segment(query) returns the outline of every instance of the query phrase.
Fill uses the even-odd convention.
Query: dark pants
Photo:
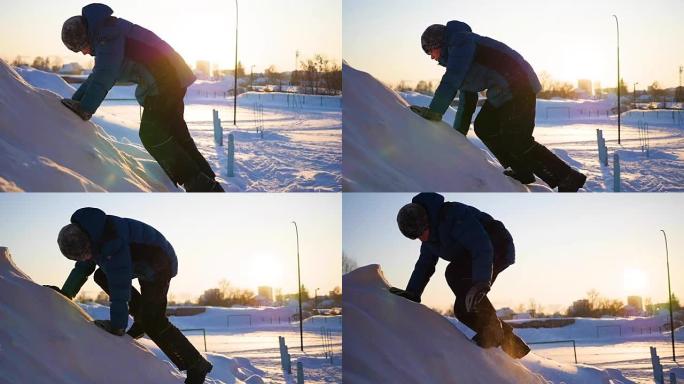
[[[536,100],[535,93],[529,92],[515,94],[514,98],[497,108],[486,100],[475,120],[474,125],[475,133],[490,150],[504,168],[509,167],[514,169],[525,166],[525,154],[538,144],[533,137],[535,120]]]
[[[150,282],[144,281],[140,281],[141,293],[135,287],[131,286],[131,299],[129,303],[129,313],[133,317],[135,322],[141,324],[148,335],[152,335],[157,334],[167,327],[170,323],[166,317],[167,297],[170,281],[170,276],[168,277],[163,277],[158,281]],[[109,288],[106,274],[99,267],[94,274],[94,279],[97,284],[109,295]]]
[[[465,306],[465,299],[468,292],[473,285],[472,274],[472,264],[470,255],[463,255],[450,263],[446,269],[445,276],[449,286],[456,297],[454,307],[454,312],[457,319],[474,331],[479,335],[486,333],[491,329],[501,329],[501,324],[496,315],[496,311],[487,297],[482,300],[474,311],[468,312]],[[492,283],[495,281],[499,273],[508,267],[508,264],[504,262],[505,249],[495,249],[495,255],[493,269]]]
[[[139,280],[141,292],[136,291],[135,287],[131,286],[131,299],[129,303],[129,311],[135,322],[141,324],[145,332],[155,343],[180,370],[187,370],[203,359],[199,352],[182,333],[178,328],[171,324],[166,316],[167,296],[171,277],[169,273],[164,273],[157,281],[151,282]],[[99,267],[94,274],[95,282],[109,295],[109,288],[106,274]]]
[[[201,172],[212,178],[216,177],[213,170],[198,150],[190,134],[184,118],[184,104],[183,99],[186,88],[168,90],[162,89],[159,96],[148,96],[145,100],[139,135],[144,146],[161,166],[175,184],[184,184],[197,176]]]

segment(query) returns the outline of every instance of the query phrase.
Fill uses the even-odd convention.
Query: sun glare
[[[643,292],[647,285],[647,278],[645,274],[642,270],[635,268],[625,268],[623,274],[623,284],[627,295],[643,294]]]

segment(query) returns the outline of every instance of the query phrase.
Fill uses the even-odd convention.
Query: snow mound
[[[503,169],[467,139],[444,122],[429,122],[409,110],[407,102],[396,93],[368,74],[357,70],[343,62],[343,85],[344,91],[343,114],[343,188],[347,191],[422,191],[426,190],[449,191],[527,191],[524,186],[502,174]]]
[[[40,88],[50,90],[54,92],[63,98],[70,98],[76,90],[67,83],[57,74],[43,71],[28,67],[15,67],[16,72],[27,82],[36,88]]]
[[[345,312],[343,357],[345,382],[358,383],[400,382],[405,383],[546,383],[541,377],[531,372],[520,363],[512,359],[499,349],[481,349],[467,338],[445,318],[424,306],[388,293],[389,286],[378,265],[367,265],[343,276],[343,304]]]
[[[48,288],[36,284],[13,264],[8,248],[0,247],[0,383],[114,383],[180,383],[181,379],[178,373],[129,336],[115,337],[91,324],[92,319],[74,303]]]
[[[25,81],[5,61],[0,60],[0,190],[51,191],[164,191],[174,188],[159,166],[149,157],[138,159],[130,153],[141,154],[125,144],[116,142],[109,137],[102,128],[90,122],[84,122],[60,103],[60,97],[48,90],[34,88]],[[55,84],[43,84],[55,90]],[[39,78],[44,75],[28,73]]]

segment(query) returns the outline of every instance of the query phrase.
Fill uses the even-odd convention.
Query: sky
[[[62,286],[74,263],[62,256],[57,246],[57,235],[61,227],[69,223],[70,216],[76,209],[86,206],[97,207],[112,215],[137,219],[151,225],[160,231],[174,247],[179,261],[178,275],[171,281],[170,293],[177,300],[195,299],[207,289],[215,288],[222,279],[229,281],[232,286],[256,291],[258,286],[265,285],[283,289],[284,294],[297,292],[297,248],[295,227],[290,221],[295,220],[298,224],[302,283],[313,294],[316,287],[325,293],[341,285],[341,197],[337,194],[280,193],[276,194],[255,193],[210,195],[154,194],[81,194],[56,193],[52,194],[0,194],[0,246],[8,247],[17,266],[39,284]],[[100,291],[91,278],[82,290],[94,296]]]
[[[655,303],[667,301],[667,282],[665,244],[660,228],[667,232],[673,293],[684,298],[684,220],[679,212],[684,204],[684,195],[663,193],[637,194],[534,194],[470,193],[472,194],[445,194],[448,201],[457,201],[476,207],[503,222],[513,236],[516,249],[516,263],[501,273],[494,284],[489,296],[495,306],[516,308],[520,304],[527,306],[532,298],[547,311],[564,311],[574,301],[585,297],[588,291],[595,288],[602,296],[626,301],[628,294],[652,298]],[[396,214],[400,208],[411,200],[414,194],[392,193],[348,193],[343,195],[343,252],[360,265],[380,264],[388,281],[394,286],[405,288],[419,254],[420,242],[403,237],[396,224]],[[444,272],[448,262],[439,260],[437,269],[423,295],[423,303],[435,308],[446,309],[452,306],[454,298],[444,278]]]
[[[684,53],[681,38],[684,34],[684,23],[680,22],[684,11],[684,2],[677,0],[657,0],[646,2],[635,0],[586,0],[564,1],[524,0],[509,1],[503,0],[472,1],[436,0],[413,1],[403,0],[345,0],[343,4],[343,57],[350,65],[367,72],[386,83],[396,84],[403,79],[412,85],[419,80],[439,81],[445,70],[423,53],[420,44],[420,36],[428,25],[442,24],[455,19],[468,23],[475,33],[502,41],[523,55],[537,72],[546,71],[556,80],[570,81],[576,87],[578,79],[599,80],[602,87],[615,87],[617,81],[616,38],[616,24],[612,14],[618,15],[620,29],[621,75],[631,90],[634,82],[638,82],[637,89],[643,89],[657,80],[662,87],[678,86],[679,80],[678,67],[684,64]]]
[[[273,63],[280,72],[293,70],[296,60],[296,51],[300,50],[300,60],[320,53],[339,63],[341,59],[341,0],[251,0],[239,2],[238,55],[248,72],[253,64],[258,73]],[[233,68],[235,49],[235,1],[203,0],[191,2],[176,0],[163,1],[159,0],[138,1],[111,0],[106,2],[114,11],[114,16],[121,17],[149,29],[166,41],[194,68],[196,60],[208,60],[225,68]],[[61,42],[61,25],[68,17],[81,14],[81,8],[90,2],[66,0],[59,1],[21,0],[4,5],[0,20],[0,57],[11,61],[18,55],[30,57],[55,55],[63,57],[64,62],[76,61],[86,63],[90,57],[72,53]]]

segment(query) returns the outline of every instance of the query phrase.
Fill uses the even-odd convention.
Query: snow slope
[[[69,98],[72,96],[76,89],[64,81],[61,77],[56,74],[43,71],[28,67],[15,67],[16,72],[27,82],[37,88],[47,89],[53,91],[63,98]]]
[[[66,299],[56,292],[35,283],[14,264],[7,248],[0,246],[0,383],[67,383],[71,384],[100,383],[180,383],[185,379],[153,342],[146,339],[135,341],[128,336],[114,337],[90,323],[94,319],[75,303]],[[247,359],[239,357],[233,358],[211,352],[205,356],[215,366],[206,381],[211,384],[234,383],[261,384],[263,372],[257,368]],[[97,318],[105,319],[109,318],[109,309],[103,306],[92,306]]]
[[[388,292],[389,285],[378,265],[369,265],[346,274],[343,278],[345,320],[343,324],[345,334],[343,352],[345,382],[354,383],[396,382],[409,383],[603,383],[607,384],[630,383],[618,370],[602,370],[591,366],[579,364],[564,364],[529,353],[523,360],[515,361],[499,349],[482,349],[469,340],[464,334],[447,319],[423,305],[403,299]]]
[[[405,100],[367,73],[359,71],[344,62],[343,73],[344,100],[343,105],[343,189],[347,191],[422,191],[426,190],[449,191],[527,191],[524,186],[502,174],[503,169],[485,152],[474,145],[444,122],[429,122],[410,111]]]
[[[7,248],[0,247],[0,383],[104,383],[108,382],[151,383],[181,383],[180,377],[170,367],[128,336],[115,337],[91,324],[91,318],[75,304],[69,301],[59,294],[34,282],[14,265]]]
[[[174,188],[159,166],[149,156],[126,144],[113,141],[102,128],[90,122],[84,122],[60,103],[60,97],[50,91],[32,87],[4,62],[0,59],[0,190],[49,191],[166,191]],[[46,76],[28,72],[44,81]],[[49,83],[55,87],[54,78]]]
[[[367,265],[343,276],[345,319],[343,325],[344,339],[343,354],[345,383],[377,383],[381,382],[412,383],[545,383],[541,377],[533,373],[498,349],[484,350],[475,345],[443,317],[426,307],[391,294],[387,291],[388,285],[378,265]]]

